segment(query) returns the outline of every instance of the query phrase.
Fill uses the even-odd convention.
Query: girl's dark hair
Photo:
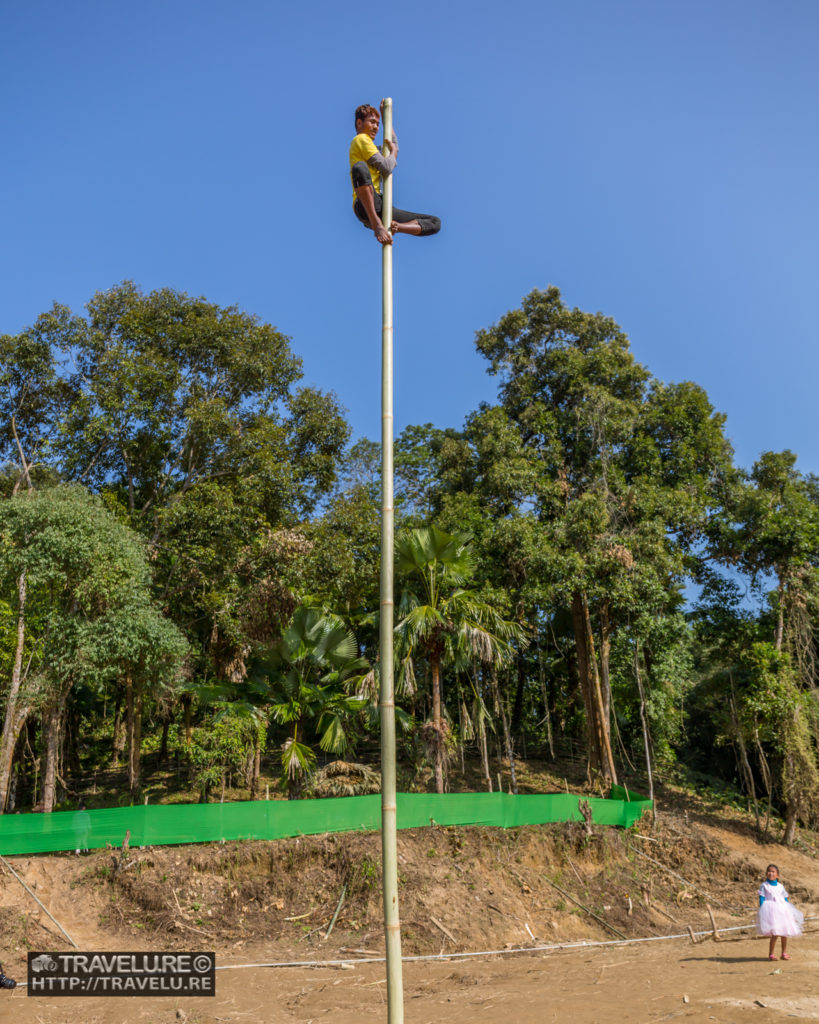
[[[778,866],[778,865],[771,863],[766,868],[766,872],[772,868],[774,868],[778,875],[780,872]]]

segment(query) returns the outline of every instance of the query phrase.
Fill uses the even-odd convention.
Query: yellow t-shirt
[[[362,133],[356,135],[352,141],[349,153],[349,161],[351,170],[355,163],[362,161],[368,164],[372,179],[375,191],[381,194],[381,175],[378,168],[369,165],[370,158],[375,154],[380,152],[369,135]],[[357,198],[355,188],[353,188],[353,202]]]

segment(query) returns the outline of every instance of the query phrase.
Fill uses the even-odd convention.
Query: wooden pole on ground
[[[37,903],[60,930],[69,942],[74,948],[78,948],[77,944],[73,939],[23,880],[14,870],[8,862],[0,855],[0,861],[9,871],[25,890]]]
[[[403,1024],[403,995],[401,942],[398,897],[396,763],[393,650],[394,614],[394,542],[393,451],[394,420],[393,409],[393,312],[392,245],[382,245],[382,496],[380,606],[380,703],[382,794],[382,871],[387,977],[388,1024]],[[392,175],[382,177],[382,223],[389,232],[392,219]],[[383,138],[392,139],[392,101],[388,97],[383,104]],[[383,149],[385,157],[390,154],[385,142]]]

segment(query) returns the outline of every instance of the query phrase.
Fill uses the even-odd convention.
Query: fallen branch
[[[430,915],[430,919],[442,932],[446,936],[453,942],[453,944],[457,945],[457,941],[453,935],[446,929],[444,925],[439,922],[434,916]]]
[[[581,885],[585,885],[584,881],[580,875],[577,869],[568,855],[566,855],[566,859],[572,869],[574,873]]]
[[[173,897],[180,915],[184,918],[187,918],[188,916],[182,909],[175,890],[173,887],[171,889]]]
[[[543,879],[554,888],[562,895],[587,913],[605,928],[620,938],[624,940],[628,938],[621,932],[615,928],[594,912],[589,908],[584,905],[546,876],[544,874]]]
[[[195,932],[202,934],[208,937],[215,937],[215,933],[204,929],[193,926],[185,922],[175,921],[174,925],[179,928],[183,928]]]
[[[499,914],[509,917],[515,920],[520,920],[492,903],[487,903],[486,905],[488,909],[493,910]]]
[[[286,917],[284,919],[285,921],[292,922],[301,920],[310,916],[314,913],[317,908],[318,907],[314,907],[304,913],[296,916]]]
[[[663,916],[676,925],[680,924],[674,917],[664,910],[658,906],[654,904],[652,904],[650,909],[654,910]]]
[[[672,876],[685,885],[697,892],[708,900],[733,912],[734,908],[722,903],[700,888],[687,880],[682,876],[665,865],[639,850],[633,847],[629,847],[635,854],[650,862]]]
[[[339,901],[332,919],[328,928],[324,935],[324,940],[328,939],[333,929],[338,917],[345,898],[347,885],[345,883],[342,889]]]
[[[0,860],[15,878],[32,897],[59,929],[74,948],[79,948],[77,944],[73,939],[45,906],[2,856],[0,856]]]

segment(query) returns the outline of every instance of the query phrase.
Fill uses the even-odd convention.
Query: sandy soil
[[[789,962],[768,962],[766,941],[754,939],[698,945],[677,941],[631,946],[564,951],[468,962],[407,963],[404,968],[405,1018],[408,1024],[495,1022],[502,1018],[526,1024],[572,1020],[576,1024],[684,1020],[765,1024],[790,1018],[815,1019],[819,1014],[819,942],[814,932],[793,943],[794,958]],[[360,965],[352,969],[243,969],[217,972],[217,992],[213,999],[71,999],[27,998],[21,988],[3,998],[3,1018],[25,1024],[119,1024],[123,1022],[211,1024],[218,1022],[262,1021],[278,1024],[332,1019],[335,1024],[359,1024],[386,1019],[382,965]]]
[[[259,892],[260,909],[255,919],[244,892],[238,894],[239,905],[216,902],[216,878],[229,897],[236,882],[206,871],[207,860],[199,847],[196,873],[179,850],[152,852],[141,875],[155,894],[170,885],[179,908],[156,913],[162,929],[148,934],[135,917],[146,898],[135,888],[118,897],[116,916],[110,915],[111,884],[88,870],[94,858],[43,857],[15,858],[11,862],[83,950],[217,949],[219,969],[215,998],[27,998],[25,988],[0,993],[0,1019],[29,1024],[149,1024],[243,1022],[363,1024],[386,1019],[384,965],[359,963],[353,967],[287,968],[237,967],[271,960],[324,959],[351,947],[379,948],[377,893],[361,891],[350,899],[331,940],[294,938],[302,922],[283,923],[298,910],[319,900],[316,879],[293,869],[269,891]],[[472,833],[428,830],[400,839],[405,875],[402,911],[410,933],[404,952],[452,952],[517,945],[529,939],[522,927],[527,924],[541,942],[611,939],[586,913],[561,900],[551,887],[537,887],[536,857],[548,857],[550,873],[622,929],[658,940],[660,934],[709,927],[701,889],[711,894],[720,928],[751,922],[754,888],[772,859],[806,915],[819,914],[812,895],[819,892],[819,864],[811,855],[756,841],[745,828],[702,822],[680,825],[658,841],[645,838],[642,846],[667,867],[653,870],[617,838],[596,847],[574,836],[569,846],[561,846],[557,833],[529,830],[513,844],[507,837],[488,855],[470,847]],[[767,1022],[819,1018],[819,919],[791,944],[792,961],[769,962],[766,941],[738,932],[693,944],[687,938],[609,946],[594,946],[476,959],[405,963],[405,1018],[408,1024],[491,1024],[503,1019],[520,1024],[666,1021]],[[25,948],[63,949],[55,927],[5,872],[0,885],[0,933],[7,970],[25,980]],[[355,859],[373,847],[374,836],[326,840],[333,860]],[[210,900],[211,917],[193,917],[183,872],[202,900]],[[335,904],[339,876],[332,879],[320,914],[326,918]],[[436,926],[420,927],[432,915],[453,935],[454,943]],[[624,885],[629,884],[634,913],[626,915]],[[635,878],[651,887],[651,909]],[[277,846],[293,862],[297,847]],[[261,922],[272,921],[269,936],[261,934]],[[452,871],[458,843],[461,870]]]

